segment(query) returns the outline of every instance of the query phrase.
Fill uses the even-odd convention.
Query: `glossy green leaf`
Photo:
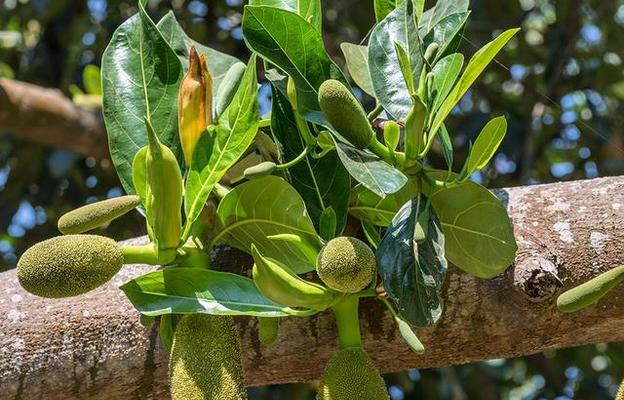
[[[436,132],[440,127],[453,108],[459,101],[498,53],[504,46],[520,29],[511,29],[502,33],[495,39],[487,44],[474,54],[461,77],[449,95],[439,108],[431,128],[431,132]]]
[[[332,239],[336,236],[337,231],[336,229],[337,225],[337,221],[336,213],[331,206],[324,209],[320,217],[319,224],[319,234],[323,239],[328,241]]]
[[[373,97],[375,96],[368,66],[368,47],[366,46],[358,45],[344,42],[340,45],[341,49],[345,57],[346,63],[349,73],[354,81],[364,92]]]
[[[193,45],[199,53],[205,55],[208,68],[211,74],[213,82],[213,98],[217,98],[220,93],[221,84],[227,73],[234,65],[241,61],[237,58],[210,48],[199,43],[190,38],[183,30],[177,21],[174,12],[170,11],[156,24],[158,28],[171,47],[179,58],[185,71],[188,69],[189,50]]]
[[[444,255],[444,236],[441,231],[440,224],[435,213],[426,209],[426,198],[421,195],[405,204],[399,211],[388,228],[376,253],[378,268],[384,284],[385,291],[396,304],[400,315],[412,325],[424,327],[432,326],[440,317],[443,309],[443,300],[440,293],[447,272],[447,262]],[[415,238],[417,223],[422,212],[427,212],[429,216],[426,229],[427,235],[424,241],[419,243]]]
[[[292,77],[296,85],[298,109],[303,113],[311,113],[317,116],[321,113],[318,103],[318,89],[323,82],[328,79],[337,79],[346,83],[344,76],[341,71],[333,62],[326,53],[321,35],[312,25],[300,16],[291,12],[272,7],[260,6],[245,6],[243,21],[243,34],[248,47]]]
[[[331,151],[321,158],[315,159],[309,155],[300,163],[288,169],[287,173],[290,182],[305,201],[306,208],[314,224],[318,228],[321,215],[327,207],[332,207],[336,215],[336,228],[338,233],[342,232],[346,223],[347,211],[351,182],[350,175],[340,161],[335,151]],[[271,128],[275,141],[278,146],[282,163],[291,160],[298,156],[305,148],[305,142],[299,133],[292,108],[285,95],[279,89],[280,82],[273,82],[272,91],[273,95],[271,119]]]
[[[453,145],[448,131],[445,125],[442,125],[439,131],[437,136],[440,142],[442,150],[443,156],[447,165],[449,170],[451,170],[453,165]]]
[[[485,167],[496,152],[505,135],[507,127],[507,122],[504,116],[500,116],[489,121],[483,129],[472,146],[460,178],[463,179],[469,176],[473,173]]]
[[[342,163],[350,174],[354,178],[364,186],[382,198],[388,194],[398,192],[406,183],[408,179],[402,172],[385,162],[375,155],[366,151],[360,150],[352,146],[336,141],[336,150]]]
[[[420,35],[423,37],[428,33],[433,30],[438,23],[445,18],[453,14],[462,13],[467,12],[469,5],[469,0],[438,0],[432,8],[424,12],[422,16],[419,20]]]
[[[423,39],[424,44],[423,48],[427,48],[431,43],[435,42],[439,46],[435,56],[432,61],[433,65],[439,60],[455,51],[462,38],[461,33],[464,29],[469,16],[471,12],[462,12],[460,13],[452,14],[444,18],[436,24],[433,28]]]
[[[320,0],[250,0],[248,5],[257,6],[267,6],[274,7],[289,11],[298,14],[316,28],[317,31],[322,32],[322,9]]]
[[[221,200],[217,212],[217,217],[220,229],[212,243],[222,240],[235,247],[250,253],[252,243],[265,256],[279,261],[289,267],[298,274],[307,272],[315,269],[314,261],[293,242],[278,240],[271,240],[269,236],[290,234],[298,236],[310,246],[320,250],[321,242],[309,217],[302,198],[293,187],[281,178],[274,176],[267,176],[262,178],[246,182],[234,188]]]
[[[203,313],[217,315],[287,316],[289,309],[265,298],[258,290],[252,280],[235,274],[199,268],[171,267],[152,272],[134,279],[120,287],[137,310],[146,315],[151,316],[174,314],[184,314]]]
[[[389,225],[400,208],[408,201],[419,193],[420,187],[417,179],[411,179],[397,192],[386,196],[382,198],[368,189],[364,186],[360,184],[352,188],[351,201],[349,208],[349,214],[362,221],[366,221],[375,225],[385,227]]]
[[[431,190],[430,197],[431,203],[439,218],[446,238],[446,256],[449,261],[466,272],[481,278],[491,278],[501,273],[513,262],[517,248],[513,232],[513,227],[504,206],[496,196],[484,187],[471,181],[466,182],[447,188],[440,187]],[[447,172],[429,172],[429,175],[437,179],[445,179]]]
[[[445,57],[438,62],[436,64],[432,69],[433,78],[432,87],[432,111],[435,113],[446,99],[453,88],[460,74],[464,59],[463,55],[459,53],[455,53]]]
[[[401,72],[399,58],[395,50],[395,43],[399,44],[405,51],[408,58],[412,77],[417,81],[420,77],[424,62],[422,43],[418,33],[418,29],[416,25],[413,4],[411,0],[407,0],[403,2],[373,29],[369,42],[368,51],[368,61],[370,73],[375,93],[381,105],[396,119],[405,119],[412,106],[412,102],[407,85]],[[418,90],[418,82],[414,82],[414,87]]]
[[[378,248],[381,241],[381,235],[378,227],[375,225],[365,220],[361,220],[361,225],[363,232],[369,243],[375,250]]]
[[[374,10],[377,23],[378,22],[382,21],[386,16],[396,8],[400,1],[401,0],[374,0]]]
[[[217,125],[203,133],[196,147],[190,169],[187,171],[185,191],[185,209],[187,218],[183,237],[186,239],[192,227],[192,223],[198,218],[211,191],[232,165],[241,157],[252,142],[256,134],[258,127],[259,109],[257,95],[256,58],[252,55],[238,90],[232,101],[218,120]]]
[[[397,56],[399,64],[400,70],[402,74],[410,96],[414,96],[416,93],[417,83],[413,75],[410,63],[410,57],[400,44],[395,42],[394,45],[395,52]]]
[[[160,141],[172,149],[179,161],[183,159],[177,131],[177,107],[178,91],[183,72],[179,59],[167,43],[142,7],[139,7],[139,13],[126,20],[115,32],[102,58],[103,104],[103,113],[107,131],[111,157],[126,193],[135,193],[132,181],[132,162],[137,151],[147,144],[147,133],[143,117],[148,116],[156,128]]]

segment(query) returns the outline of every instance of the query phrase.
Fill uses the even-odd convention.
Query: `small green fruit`
[[[275,170],[277,165],[273,162],[265,161],[258,164],[245,169],[243,173],[244,177],[248,179],[260,178],[272,174]]]
[[[93,235],[69,235],[52,238],[34,245],[23,254],[17,265],[17,275],[21,286],[27,291],[38,296],[52,298],[59,298],[75,296],[85,293],[98,287],[110,280],[122,267],[124,259],[120,246],[113,240],[105,237]]]
[[[388,400],[389,396],[383,379],[380,375],[372,360],[362,348],[347,348],[339,351],[329,360],[323,375],[321,379],[317,395],[317,400],[353,400],[357,399],[376,400]]]
[[[317,272],[321,280],[329,287],[336,290],[347,293],[357,293],[370,285],[374,278],[376,273],[376,262],[374,253],[365,243],[358,239],[351,237],[338,237],[329,241],[321,250],[317,259]]]
[[[140,204],[140,200],[138,196],[132,195],[128,195],[92,203],[71,211],[63,215],[58,221],[58,228],[61,233],[66,234],[80,234],[97,228],[129,212]]]
[[[240,359],[240,346],[237,332],[231,317],[200,314],[191,314],[181,318],[177,325],[173,340],[169,369],[171,388],[171,396],[173,400],[238,400],[247,399],[243,378],[243,372]]]
[[[320,85],[318,99],[321,109],[329,122],[336,130],[341,135],[354,146],[360,149],[366,149],[374,138],[374,133],[363,108],[359,102],[348,88],[342,82],[335,80],[327,80]]]
[[[596,302],[608,293],[612,289],[624,280],[624,264],[601,274],[586,282],[561,294],[557,300],[557,306],[560,311],[568,313],[574,312],[582,309]]]

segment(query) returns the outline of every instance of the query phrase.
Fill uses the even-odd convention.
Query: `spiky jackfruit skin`
[[[60,232],[64,234],[78,234],[86,232],[102,226],[111,221],[129,212],[140,204],[140,200],[138,196],[132,195],[128,195],[92,203],[71,211],[65,214],[59,219],[57,224]]]
[[[17,275],[21,286],[27,291],[38,296],[52,298],[59,298],[75,296],[85,293],[98,287],[110,280],[122,267],[124,258],[120,246],[113,240],[105,237],[93,235],[68,235],[52,238],[36,244],[27,250],[20,259],[17,266]]]
[[[365,243],[358,239],[351,237],[338,237],[329,241],[321,250],[317,258],[317,272],[321,280],[329,287],[336,290],[347,293],[357,293],[370,285],[374,278],[376,273],[376,262],[374,253]]]
[[[169,367],[171,394],[172,400],[238,400],[247,399],[243,378],[243,373],[240,357],[240,345],[235,326],[231,317],[200,314],[185,315],[178,323],[174,336]]]
[[[326,80],[321,85],[319,89],[318,99],[320,107],[327,119],[336,130],[341,135],[354,146],[360,149],[366,149],[374,137],[374,133],[362,106],[349,89],[342,82],[335,80]]]
[[[383,379],[380,375],[372,360],[364,350],[360,348],[346,348],[338,351],[329,361],[321,379],[317,395],[317,400],[353,400],[357,399],[368,400],[388,400],[389,396]]]

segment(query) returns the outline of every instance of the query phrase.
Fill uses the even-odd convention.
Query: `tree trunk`
[[[495,358],[505,358],[531,354],[545,350],[595,343],[624,340],[622,297],[615,292],[596,305],[576,314],[561,314],[555,308],[555,299],[560,292],[624,261],[624,176],[574,182],[515,188],[496,191],[509,208],[519,249],[515,264],[500,276],[490,280],[479,280],[451,267],[444,290],[445,310],[439,323],[433,328],[416,330],[426,348],[426,354],[418,357],[407,348],[383,306],[377,300],[369,299],[361,305],[361,320],[365,346],[382,372],[453,365]],[[150,271],[150,267],[134,265],[126,267],[107,285],[83,296],[60,300],[43,299],[27,294],[19,286],[13,270],[0,275],[0,302],[4,316],[0,321],[0,383],[2,399],[138,399],[167,397],[167,355],[157,338],[157,327],[141,327],[138,316],[117,286],[137,275]],[[258,338],[255,318],[237,318],[242,343],[247,385],[256,385],[314,380],[336,348],[337,337],[332,315],[327,312],[311,318],[287,318],[282,320],[279,341],[271,347],[261,347]],[[249,257],[228,247],[218,247],[213,255],[217,266],[238,272],[249,266]]]
[[[5,79],[0,79],[0,129],[8,131],[20,138],[47,145],[68,150],[82,155],[103,158],[109,157],[106,134],[100,113],[89,111],[78,106],[56,89],[48,89],[22,82]]]

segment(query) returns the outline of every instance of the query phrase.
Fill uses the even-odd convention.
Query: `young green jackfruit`
[[[316,269],[320,278],[328,287],[342,292],[351,293],[359,292],[371,284],[376,274],[376,262],[374,253],[365,243],[358,239],[351,237],[338,237],[329,241],[321,250],[318,255]]]
[[[317,400],[352,400],[356,399],[377,400],[388,400],[389,396],[383,379],[380,375],[372,360],[362,348],[347,348],[338,351],[329,361],[321,379],[317,395]]]
[[[173,400],[238,400],[247,399],[246,393],[243,381],[243,373],[240,358],[239,340],[233,321],[231,317],[200,314],[193,314],[182,317],[177,325],[173,340],[169,369],[171,396]]]
[[[70,297],[82,294],[94,289],[105,283],[117,273],[123,265],[124,259],[120,246],[113,240],[105,237],[93,235],[69,235],[56,237],[36,244],[27,250],[20,259],[17,266],[17,275],[21,286],[27,291],[38,296],[52,298]]]
[[[97,228],[129,212],[140,204],[140,200],[138,196],[132,195],[128,195],[105,200],[89,204],[71,211],[65,214],[59,219],[57,224],[60,232],[64,234],[80,234]]]
[[[374,138],[374,133],[362,106],[349,89],[342,82],[335,80],[327,80],[320,85],[318,99],[321,109],[329,122],[336,130],[341,135],[354,146],[360,149],[366,149]]]

